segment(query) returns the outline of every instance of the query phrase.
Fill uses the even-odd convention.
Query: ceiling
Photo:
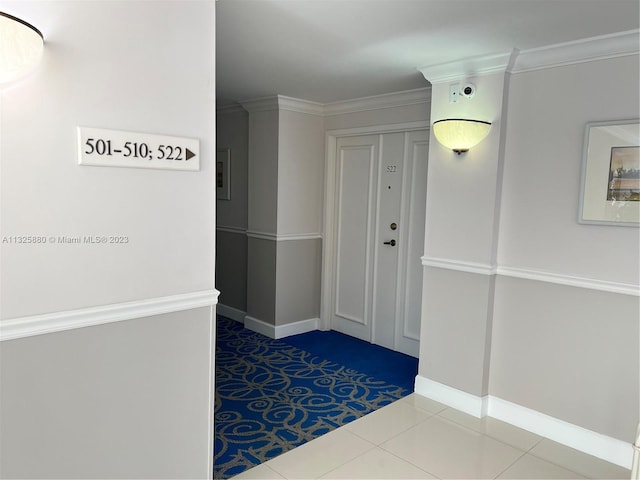
[[[640,1],[636,0],[217,0],[216,5],[216,62],[217,102],[219,106],[277,94],[324,103],[425,87],[429,85],[417,68],[471,57],[508,52],[515,48],[523,50],[619,32],[638,29],[640,21]]]

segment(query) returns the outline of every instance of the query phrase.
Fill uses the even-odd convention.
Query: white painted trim
[[[312,318],[310,319],[301,320],[296,322],[278,326],[276,326],[276,339],[278,339],[300,334],[309,332],[314,331],[318,329],[319,319],[317,318]]]
[[[440,268],[478,274],[489,275],[496,275],[496,266],[488,264],[479,263],[427,256],[421,257],[422,265],[425,266]]]
[[[322,239],[323,235],[320,233],[291,234],[276,234],[264,232],[251,231],[247,231],[246,234],[248,237],[274,241],[282,241],[301,240]]]
[[[487,405],[488,397],[479,397],[424,377],[417,375],[415,379],[414,390],[418,394],[471,415],[477,418],[481,418],[487,415]]]
[[[280,234],[276,236],[276,240],[279,241],[304,240],[323,239],[323,235],[320,233],[308,233],[306,234]]]
[[[480,75],[484,75],[508,71],[512,68],[519,51],[515,49],[510,52],[484,56],[471,57],[447,63],[417,68],[431,84],[441,83],[455,81]]]
[[[626,468],[630,469],[632,464],[633,450],[632,444],[595,432],[514,403],[496,397],[490,396],[488,415],[495,418],[588,454]]]
[[[403,132],[407,132],[421,130],[430,130],[430,124],[428,120],[423,121],[407,122],[398,124],[374,126],[356,127],[352,128],[331,130],[326,131],[327,144],[340,137],[344,137],[364,135]]]
[[[216,106],[216,114],[219,115],[229,114],[242,113],[247,113],[245,109],[239,104],[232,104],[230,105]]]
[[[544,282],[562,285],[634,296],[640,296],[640,286],[635,284],[615,282],[568,275],[523,268],[500,266],[442,258],[421,256],[422,265],[426,266],[486,275],[498,275]]]
[[[594,37],[521,51],[515,49],[511,52],[494,55],[467,58],[443,64],[421,67],[417,69],[433,84],[455,81],[479,75],[484,75],[504,71],[516,74],[530,71],[624,56],[637,55],[640,50],[640,29],[633,30]]]
[[[47,334],[79,328],[135,319],[145,317],[209,306],[216,305],[219,293],[216,289],[122,303],[85,308],[71,311],[57,312],[25,317],[4,320],[0,322],[0,341],[10,340],[38,335]]]
[[[246,235],[247,231],[245,228],[230,226],[217,225],[216,227],[216,231],[219,231],[229,233],[237,234]]]
[[[300,113],[322,116],[324,115],[324,105],[320,103],[278,95],[278,105],[280,110],[290,111]]]
[[[396,92],[323,104],[316,102],[279,95],[246,100],[241,102],[242,107],[238,106],[221,107],[219,113],[224,113],[231,112],[235,112],[242,108],[251,113],[265,111],[282,110],[321,116],[331,116],[359,112],[421,104],[427,105],[424,110],[429,111],[428,105],[431,101],[431,87],[427,87],[418,89]]]
[[[266,111],[283,110],[295,112],[322,116],[324,111],[324,106],[320,103],[279,95],[264,97],[242,101],[241,104],[248,112],[252,113]]]
[[[241,101],[240,103],[244,109],[250,113],[277,110],[278,108],[278,96],[270,96],[268,97],[263,97]]]
[[[236,321],[244,324],[245,315],[246,317],[246,312],[223,304],[218,303],[216,307],[216,312],[220,315]]]
[[[575,287],[591,289],[620,294],[636,296],[640,296],[640,286],[632,284],[614,282],[567,275],[521,268],[498,266],[497,271],[498,275],[545,282],[550,283]]]
[[[275,326],[253,317],[246,315],[244,318],[244,327],[250,330],[261,334],[270,338],[275,339]]]
[[[373,96],[364,97],[342,101],[329,103],[324,105],[324,115],[328,116],[390,108],[404,106],[419,104],[430,104],[431,100],[431,87],[425,88],[403,91]],[[427,107],[426,111],[431,110]]]
[[[487,416],[492,417],[580,451],[623,467],[630,470],[632,464],[633,452],[632,444],[601,434],[494,396],[479,397],[421,376],[417,375],[415,379],[415,393],[479,418]]]
[[[215,417],[215,374],[216,328],[217,324],[213,309],[210,309],[208,340],[209,338],[209,369],[208,376],[209,382],[208,384],[209,388],[208,403],[209,407],[207,428],[208,432],[208,452],[213,452],[215,447],[215,431],[214,427]],[[207,478],[213,478],[213,470],[212,461],[207,462]]]
[[[637,55],[640,49],[640,30],[634,30],[595,37],[532,49],[522,51],[517,59],[512,73],[519,73],[598,60],[630,55]]]
[[[246,233],[247,237],[265,240],[277,241],[277,235],[273,233],[254,231],[247,230]]]
[[[303,320],[283,325],[275,326],[253,317],[246,315],[244,319],[244,326],[248,329],[266,336],[273,339],[279,339],[294,335],[310,332],[318,329],[319,319],[315,318]]]

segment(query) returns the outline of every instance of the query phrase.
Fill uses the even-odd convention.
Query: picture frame
[[[640,119],[603,122],[591,122],[586,125],[583,152],[579,213],[578,222],[582,224],[609,225],[640,227]]]
[[[228,148],[216,149],[216,198],[219,200],[231,200],[230,175],[230,149]]]

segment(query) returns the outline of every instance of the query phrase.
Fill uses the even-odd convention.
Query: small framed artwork
[[[216,198],[220,200],[230,200],[230,149],[226,148],[224,149],[217,149],[216,154]]]
[[[640,120],[627,121],[605,122],[587,124],[585,133],[580,200],[579,223],[628,226],[640,226]]]

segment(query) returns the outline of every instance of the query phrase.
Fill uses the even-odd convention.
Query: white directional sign
[[[78,127],[78,159],[80,165],[144,168],[198,171],[200,167],[199,139],[161,135],[84,127]]]

